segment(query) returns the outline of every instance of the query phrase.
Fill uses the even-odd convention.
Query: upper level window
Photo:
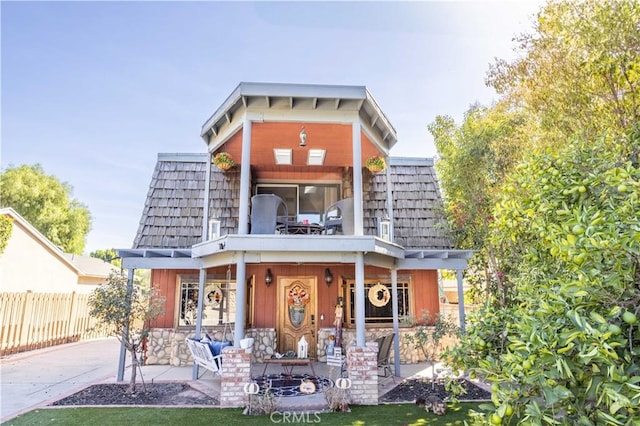
[[[307,220],[312,223],[322,223],[322,217],[326,209],[332,204],[337,201],[340,188],[340,184],[257,184],[257,194],[274,194],[279,196],[285,201],[291,219],[300,222]]]

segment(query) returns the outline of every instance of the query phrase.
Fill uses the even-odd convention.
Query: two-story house
[[[431,159],[389,157],[397,138],[396,131],[365,86],[240,83],[200,129],[207,151],[201,154],[159,154],[133,248],[118,250],[125,268],[151,268],[151,283],[166,298],[165,313],[157,321],[147,348],[147,363],[187,364],[189,360],[183,337],[206,332],[219,336],[224,332],[238,347],[240,338],[254,337],[253,359],[296,350],[296,343],[305,335],[311,358],[324,359],[329,338],[342,328],[342,345],[363,345],[381,333],[393,331],[400,336],[403,317],[418,316],[424,308],[434,315],[439,310],[438,269],[458,270],[459,288],[470,252],[453,249],[443,220],[439,187]],[[236,165],[223,171],[214,164],[216,154],[227,152]],[[381,156],[388,167],[374,173],[365,168],[367,158]],[[416,359],[396,338],[395,350],[406,363]]]

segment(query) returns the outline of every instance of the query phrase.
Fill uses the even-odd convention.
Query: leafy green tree
[[[535,115],[543,131],[538,139],[549,144],[563,144],[567,138],[580,133],[587,139],[598,137],[606,130],[612,135],[624,135],[640,117],[640,20],[640,3],[636,0],[604,0],[570,1],[550,0],[538,14],[533,33],[518,36],[517,60],[510,62],[499,60],[491,68],[487,81],[500,94],[515,107],[522,108]]]
[[[12,225],[12,220],[9,216],[0,215],[0,256],[4,252],[12,233],[13,223]]]
[[[491,294],[504,293],[502,288],[505,284],[499,273],[504,267],[500,267],[497,249],[488,244],[489,226],[492,220],[492,208],[505,177],[521,157],[525,147],[531,144],[529,137],[532,124],[524,113],[510,110],[502,103],[489,108],[476,105],[470,108],[465,115],[463,123],[458,127],[452,118],[445,116],[439,116],[428,126],[440,155],[435,164],[443,190],[446,211],[452,233],[457,248],[477,250],[477,254],[470,260],[470,270],[466,277],[467,281],[475,285],[477,289],[484,289]]]
[[[484,309],[468,316],[468,332],[450,355],[456,366],[493,381],[489,420],[495,423],[519,421],[525,424],[640,424],[639,332],[637,323],[640,301],[639,247],[640,145],[639,131],[640,3],[632,0],[576,2],[550,1],[539,13],[534,34],[519,37],[520,58],[510,63],[499,61],[490,72],[488,81],[502,96],[500,105],[508,105],[507,110],[527,114],[527,142],[515,151],[522,154],[505,173],[490,202],[488,230],[482,235],[480,247],[491,247],[496,256],[496,275],[507,284],[491,294]],[[476,175],[464,177],[477,187]],[[443,191],[446,197],[448,189],[443,179]]]
[[[98,258],[110,263],[119,268],[122,268],[122,261],[120,257],[118,257],[116,250],[112,249],[108,249],[104,250],[97,250],[90,253],[91,258],[92,257]],[[151,271],[148,269],[135,269],[134,276],[136,283],[144,287],[149,288],[150,286],[150,279]]]
[[[151,322],[163,312],[164,298],[158,297],[155,291],[136,285],[128,288],[127,277],[122,274],[112,272],[104,285],[97,287],[91,294],[89,299],[90,315],[95,317],[108,328],[109,332],[117,337],[124,345],[131,355],[131,377],[128,392],[135,393],[137,372],[139,363],[137,354],[141,351],[143,342],[149,334]]]
[[[86,236],[91,226],[91,217],[87,207],[71,197],[73,188],[69,185],[61,182],[53,176],[46,175],[40,165],[29,166],[24,165],[19,167],[10,167],[0,175],[0,206],[5,207],[11,207],[15,210],[44,235],[54,244],[61,247],[65,252],[81,254],[84,249]]]
[[[640,311],[640,159],[640,133],[617,142],[601,139],[586,141],[576,139],[560,150],[534,154],[513,173],[496,208],[493,239],[502,244],[519,260],[510,278],[514,285],[514,303],[505,307],[491,305],[474,317],[469,333],[452,353],[458,364],[494,382],[493,397],[496,420],[518,415],[522,421],[534,424],[634,425],[640,423],[640,332],[637,321]]]
[[[121,267],[122,260],[118,256],[116,250],[110,249],[102,250],[98,249],[90,253],[90,256],[96,258],[101,259],[106,262],[113,264],[114,266]]]

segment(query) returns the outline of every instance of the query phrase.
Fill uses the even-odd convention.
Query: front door
[[[316,321],[317,299],[316,295],[317,283],[316,277],[311,276],[303,277],[279,277],[278,284],[278,327],[277,332],[278,338],[277,351],[283,355],[290,350],[297,353],[299,340],[304,336],[308,344],[308,357],[316,359]]]

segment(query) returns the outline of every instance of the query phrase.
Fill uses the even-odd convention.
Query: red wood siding
[[[426,309],[433,319],[439,311],[439,302],[438,279],[436,270],[417,270],[415,271],[399,271],[398,274],[406,274],[411,273],[413,277],[414,314],[418,319],[422,314],[422,310]]]
[[[342,276],[353,277],[355,273],[353,265],[311,265],[253,264],[247,266],[247,280],[255,275],[255,286],[252,292],[254,310],[253,327],[260,328],[275,327],[276,323],[278,304],[276,298],[278,277],[286,276],[290,277],[299,276],[317,276],[317,323],[319,327],[330,327],[332,324],[337,297],[342,294]],[[156,319],[154,326],[158,327],[171,328],[175,327],[177,287],[178,275],[198,275],[198,270],[153,270],[151,276],[152,286],[159,290],[161,296],[166,298],[164,314]],[[433,270],[426,271],[399,271],[398,275],[411,275],[413,286],[412,290],[414,305],[414,313],[418,318],[424,308],[433,316],[439,312],[439,298],[437,276],[437,271]],[[388,276],[389,272],[381,268],[365,267],[365,276]],[[267,288],[264,278],[267,268],[271,269],[273,277],[273,283]],[[324,278],[326,266],[330,268],[333,278],[332,284],[327,286]],[[226,267],[207,270],[209,275],[221,275],[226,273]],[[235,266],[232,266],[232,275],[235,279]],[[324,320],[320,319],[320,314],[324,314]]]
[[[336,179],[325,174],[340,176],[340,168],[353,166],[351,124],[315,123],[283,122],[257,122],[252,124],[251,162],[253,168],[260,172],[283,171],[297,173],[304,172],[305,179]],[[242,131],[238,131],[218,150],[230,153],[236,164],[240,164],[242,160]],[[311,148],[326,149],[324,164],[320,170],[320,166],[312,166],[318,169],[317,176],[308,174],[310,167],[306,165],[307,157],[307,151]],[[291,166],[275,166],[273,148],[287,148],[292,149],[293,158]],[[379,154],[379,150],[374,146],[364,132],[361,132],[362,157],[363,165],[365,159],[375,154]],[[299,147],[299,134],[303,124],[308,135],[307,148]],[[259,178],[277,178],[280,176],[263,175]]]

